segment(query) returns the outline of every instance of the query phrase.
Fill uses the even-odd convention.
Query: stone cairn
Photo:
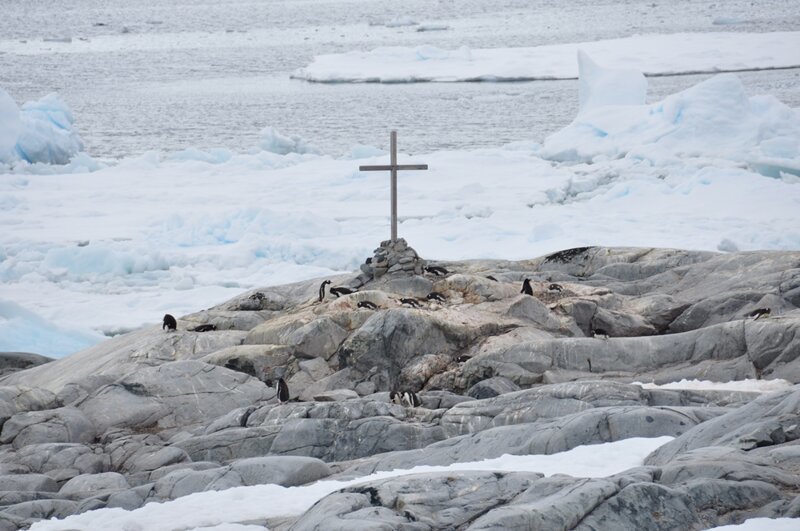
[[[416,251],[408,245],[405,239],[400,238],[395,241],[387,240],[381,242],[380,247],[374,250],[374,255],[369,263],[361,264],[361,272],[373,279],[377,279],[386,274],[422,275],[426,261],[419,257]]]

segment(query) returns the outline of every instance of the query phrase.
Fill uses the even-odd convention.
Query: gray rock
[[[724,446],[743,450],[780,445],[800,439],[800,418],[797,413],[800,409],[800,384],[788,390],[765,395],[752,402],[723,415],[705,422],[660,448],[647,458],[646,463],[653,465],[663,465],[671,461],[684,452],[710,446]]]
[[[467,395],[473,398],[478,399],[490,398],[495,396],[520,390],[519,386],[509,379],[504,377],[495,377],[480,381],[474,385],[467,391]]]
[[[85,445],[77,443],[43,443],[26,445],[17,451],[17,459],[32,472],[49,474],[54,471],[67,469],[74,470],[74,475],[85,474],[95,474],[108,471],[110,466],[110,457],[101,451],[96,451]]]
[[[320,529],[340,530],[365,529],[420,529],[462,529],[478,516],[497,506],[499,501],[512,499],[532,486],[542,475],[531,473],[450,472],[446,473],[432,473],[375,481],[348,488],[325,497],[300,517],[292,527],[296,531]]]
[[[26,369],[47,363],[54,359],[37,354],[24,352],[0,352],[0,377],[10,373]]]
[[[314,395],[313,400],[321,402],[330,402],[341,401],[358,398],[360,397],[357,392],[347,389],[338,389],[336,390],[328,391],[317,394]]]
[[[97,433],[95,427],[87,416],[78,409],[70,406],[57,409],[19,413],[15,415],[5,422],[0,437],[0,442],[13,445],[17,449],[27,445],[49,442],[80,443],[87,443],[93,441]]]
[[[42,500],[33,500],[16,504],[3,509],[4,515],[8,515],[25,520],[43,519],[58,518],[62,519],[75,513],[80,503],[74,501],[58,499],[44,499]]]
[[[101,432],[115,426],[134,428],[145,428],[157,426],[161,431],[199,424],[210,418],[216,418],[236,408],[246,406],[269,397],[268,389],[260,382],[244,374],[196,361],[178,361],[140,370],[121,379],[112,385],[103,387],[76,405],[94,422]]]
[[[39,389],[22,386],[4,386],[0,388],[0,429],[9,418],[20,412],[36,411],[55,408],[58,404],[54,394],[44,389]]]
[[[262,456],[270,452],[272,444],[280,429],[276,426],[267,426],[263,427],[229,428],[206,435],[196,436],[174,443],[176,447],[183,449],[193,461],[204,461],[223,462],[241,458]]]
[[[267,456],[236,460],[230,466],[231,470],[240,476],[244,485],[254,485],[272,483],[287,487],[306,484],[330,475],[331,471],[327,464],[320,460],[308,457],[290,456]]]
[[[0,483],[3,487],[2,490],[7,491],[44,492],[57,492],[59,489],[58,485],[51,477],[41,474],[22,474],[20,475],[6,475],[0,476]]]
[[[155,482],[152,493],[152,498],[158,500],[173,500],[197,492],[223,490],[244,485],[238,473],[231,471],[229,467],[219,467],[219,468],[197,471],[187,469],[179,470],[166,475]]]
[[[115,472],[106,472],[97,474],[85,474],[77,476],[71,479],[64,484],[59,491],[59,494],[67,498],[76,499],[87,498],[103,492],[112,491],[125,490],[131,487],[123,475]]]

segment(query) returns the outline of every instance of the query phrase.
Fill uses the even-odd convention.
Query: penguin
[[[762,317],[769,317],[771,312],[771,308],[759,308],[754,310],[747,315],[749,317],[753,317],[755,321]]]
[[[389,392],[389,398],[391,402],[398,405],[402,405],[401,394],[399,391],[393,390]]]
[[[561,292],[563,288],[560,284],[555,283],[551,283],[548,288],[550,291],[554,291]]]
[[[595,328],[590,332],[592,332],[592,336],[595,338],[602,339],[607,339],[610,337],[608,333],[608,332],[603,329],[599,328]]]
[[[463,363],[471,359],[471,356],[463,355],[459,356],[454,360],[458,363]]]
[[[524,279],[522,288],[520,293],[523,293],[529,295],[533,295],[533,291],[530,283],[530,279],[525,278],[527,279]]]
[[[402,397],[401,399],[403,404],[407,407],[419,407],[421,403],[416,393],[415,392],[407,390],[402,393]]]
[[[278,378],[277,385],[277,391],[276,395],[280,403],[285,403],[289,401],[289,390],[288,386],[283,378]]]
[[[334,295],[338,298],[342,295],[346,295],[351,294],[356,292],[356,290],[354,290],[344,287],[335,287],[329,289],[329,293]]]
[[[491,275],[487,275],[486,278],[495,282],[499,282],[498,281],[495,277]]]
[[[163,318],[162,330],[166,329],[168,331],[175,331],[177,328],[177,321],[173,316],[169,314],[165,314]]]
[[[448,275],[449,271],[443,267],[439,266],[426,266],[423,270],[436,276],[443,276]]]
[[[421,403],[416,393],[412,391],[408,390],[402,391],[391,391],[389,397],[390,397],[390,401],[398,405],[402,405],[406,407],[418,407]]]
[[[587,358],[587,360],[589,372],[592,372],[592,366],[591,359],[589,358]]]
[[[434,291],[430,293],[425,297],[429,300],[434,300],[440,302],[446,302],[446,297],[442,294]]]
[[[400,301],[401,304],[410,306],[414,308],[420,308],[420,304],[419,303],[416,299],[412,298],[401,298]]]
[[[376,310],[377,309],[377,305],[376,305],[370,301],[362,301],[357,304],[358,309],[359,308],[364,308],[372,310]]]
[[[216,330],[216,326],[213,324],[203,324],[191,329],[190,330],[190,331],[197,332],[205,332],[212,331]]]
[[[368,257],[365,262],[365,264],[370,265],[371,265],[373,259],[371,258],[373,257]]]
[[[265,297],[265,294],[261,292],[257,292],[250,295],[248,299],[258,301],[263,301]]]
[[[321,284],[319,288],[319,302],[322,302],[325,296],[325,286],[332,283],[331,282],[330,280],[326,280],[321,283]]]

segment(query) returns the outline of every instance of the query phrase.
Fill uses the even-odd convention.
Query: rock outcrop
[[[151,501],[166,501],[197,492],[268,483],[294,487],[326,477],[345,479],[385,470],[475,461],[504,455],[551,454],[584,445],[638,437],[675,436],[638,467],[607,478],[544,477],[537,473],[479,472],[428,473],[373,481],[330,494],[301,516],[268,523],[272,529],[702,529],[758,516],[800,517],[800,413],[800,384],[772,394],[723,391],[645,389],[634,381],[777,379],[800,383],[800,252],[707,253],[664,249],[580,248],[522,262],[480,260],[443,263],[447,274],[423,273],[425,262],[404,242],[386,243],[358,273],[333,278],[334,284],[358,291],[319,302],[320,279],[251,291],[219,306],[180,318],[177,332],[145,327],[55,362],[20,354],[3,358],[0,395],[0,529],[26,527],[38,519],[65,516],[103,507],[137,508]],[[418,408],[395,404],[388,399],[392,390],[414,390],[422,401]],[[282,376],[288,383],[292,401],[279,405],[273,381]],[[756,320],[746,316],[756,308],[770,308],[770,315]],[[533,296],[519,292],[524,278],[532,279]],[[215,330],[198,334],[193,327],[213,323]],[[591,333],[598,328],[608,333],[608,339]],[[426,298],[435,290],[444,300]]]

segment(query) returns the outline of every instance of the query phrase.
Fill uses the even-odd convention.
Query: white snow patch
[[[240,528],[222,527],[238,523],[284,516],[297,516],[309,509],[318,500],[335,491],[366,482],[420,473],[470,471],[481,470],[515,472],[539,472],[545,475],[566,474],[578,477],[605,477],[641,465],[648,454],[674,438],[660,437],[656,438],[633,438],[605,444],[580,446],[568,451],[550,455],[502,456],[498,458],[476,462],[458,463],[448,466],[418,466],[411,469],[380,472],[348,481],[324,480],[305,486],[287,488],[272,484],[228,489],[223,491],[197,493],[166,503],[151,503],[132,511],[115,508],[96,510],[58,520],[40,521],[31,526],[31,531],[52,531],[63,530],[86,531],[101,529],[118,529],[160,531],[169,531],[201,527],[215,530]]]
[[[765,518],[752,518],[745,521],[741,524],[726,525],[707,529],[707,531],[797,531],[800,527],[800,519],[796,518],[779,518],[775,519]]]
[[[791,388],[794,384],[788,381],[781,379],[763,380],[747,379],[739,381],[720,382],[716,382],[701,380],[688,380],[684,379],[678,382],[672,382],[664,384],[660,384],[636,382],[631,382],[635,385],[639,385],[645,389],[672,389],[695,390],[736,391],[749,392],[768,393],[785,390]]]

